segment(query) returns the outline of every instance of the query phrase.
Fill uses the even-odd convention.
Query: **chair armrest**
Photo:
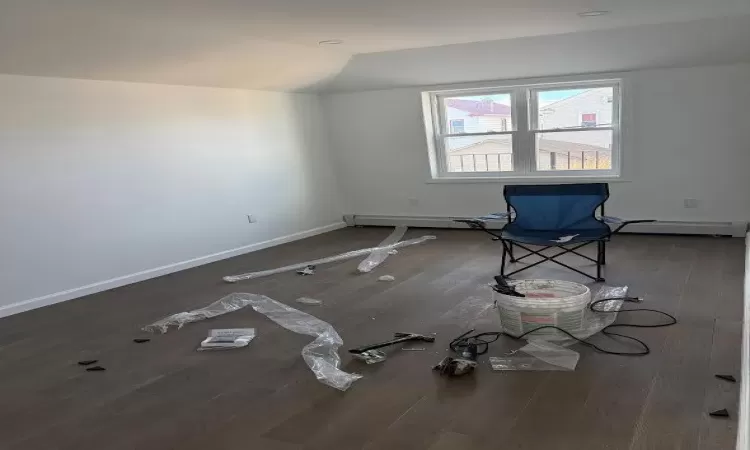
[[[511,217],[511,214],[510,214],[506,212],[496,212],[498,213],[494,213],[488,214],[484,216],[479,217],[478,219],[485,220],[504,220],[508,221]]]
[[[508,213],[495,213],[489,215],[478,218],[466,219],[453,219],[454,222],[466,224],[469,228],[474,229],[480,230],[492,235],[495,240],[500,239],[499,235],[487,229],[486,224],[486,220],[502,220],[504,215],[505,220],[510,220],[506,218],[508,217]]]
[[[486,229],[486,225],[485,221],[480,218],[474,218],[472,219],[453,219],[454,222],[459,223],[463,223],[467,225],[473,229]]]
[[[612,231],[612,234],[616,234],[626,226],[631,224],[644,223],[652,223],[657,221],[655,220],[636,220],[624,221],[620,219],[620,222],[616,222],[614,223],[619,223],[619,226]],[[605,221],[605,223],[609,223],[607,222]]]
[[[620,224],[624,222],[626,222],[622,219],[617,217],[609,216],[602,216],[598,218],[598,219],[603,221],[604,223],[609,224]]]

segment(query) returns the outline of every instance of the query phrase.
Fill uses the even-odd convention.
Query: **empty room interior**
[[[0,448],[10,450],[200,450],[488,450],[503,449],[602,450],[750,450],[750,343],[747,236],[750,211],[750,5],[747,0],[463,0],[296,0],[163,0],[99,1],[7,0],[0,4]]]

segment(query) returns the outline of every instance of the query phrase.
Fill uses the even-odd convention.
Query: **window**
[[[620,167],[620,80],[605,80],[552,84],[518,85],[505,87],[447,91],[425,92],[425,112],[434,178],[496,178],[519,177],[533,178],[618,177]]]
[[[464,119],[451,119],[449,123],[450,123],[450,126],[451,134],[463,134],[465,131],[465,123]]]
[[[597,117],[596,113],[582,113],[581,116],[581,127],[596,127],[597,125]]]

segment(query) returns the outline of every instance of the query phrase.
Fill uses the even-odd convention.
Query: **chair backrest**
[[[515,211],[514,225],[525,229],[542,231],[575,230],[585,230],[602,229],[609,227],[595,217],[596,209],[603,206],[610,194],[607,183],[593,183],[591,184],[534,185],[506,185],[504,189],[504,196],[509,209]]]

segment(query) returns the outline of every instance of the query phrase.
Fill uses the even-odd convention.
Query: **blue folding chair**
[[[624,221],[620,219],[605,216],[604,205],[609,196],[609,189],[606,183],[586,184],[536,185],[505,185],[504,195],[507,206],[507,213],[497,213],[474,219],[457,219],[456,221],[468,224],[471,228],[480,229],[490,234],[503,245],[503,256],[500,275],[505,278],[548,261],[562,266],[596,281],[605,281],[601,274],[601,267],[606,264],[606,242],[626,225],[653,221],[647,220]],[[596,277],[557,260],[557,258],[571,253],[596,264]],[[513,263],[533,255],[540,256],[541,260],[506,274],[506,259]],[[488,220],[507,220],[498,235],[487,228]],[[597,253],[595,259],[578,252],[583,246],[597,243]],[[529,252],[521,257],[514,257],[514,247],[519,247]],[[561,250],[550,256],[541,253],[552,248]],[[528,245],[543,247],[536,251]],[[608,224],[618,224],[614,230]],[[599,209],[599,217],[595,214]]]

